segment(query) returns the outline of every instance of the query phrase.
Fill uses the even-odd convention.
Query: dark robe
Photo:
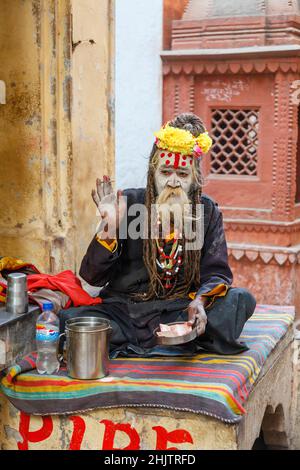
[[[133,294],[147,292],[149,280],[148,273],[143,261],[143,238],[134,239],[128,238],[119,238],[117,250],[113,253],[97,241],[95,236],[89,246],[80,268],[80,276],[91,285],[101,287],[100,295],[103,300],[101,305],[90,307],[82,307],[61,311],[61,330],[64,330],[65,320],[73,316],[96,315],[110,319],[113,329],[110,347],[114,355],[146,354],[155,345],[154,330],[159,324],[187,320],[187,308],[192,298],[169,300],[156,299],[148,301],[135,301]],[[232,354],[247,350],[246,345],[239,342],[238,338],[246,321],[253,313],[256,303],[252,294],[245,289],[232,287],[232,273],[228,263],[228,256],[222,217],[218,204],[206,195],[202,195],[202,204],[204,204],[204,242],[201,250],[200,271],[200,287],[198,291],[193,285],[190,292],[197,291],[197,295],[208,293],[219,284],[230,286],[226,296],[217,298],[206,310],[208,321],[205,334],[182,347],[182,351],[187,350],[196,352],[203,349],[224,354]],[[127,207],[137,203],[144,204],[145,188],[124,190],[123,195],[127,197]],[[183,275],[184,262],[178,274],[179,278]],[[128,219],[128,226],[136,216],[132,216]]]

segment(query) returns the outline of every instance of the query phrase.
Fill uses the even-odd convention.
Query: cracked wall
[[[2,0],[0,23],[0,80],[6,84],[6,104],[0,104],[0,196],[3,207],[0,218],[0,256],[14,256],[34,264],[43,272],[58,272],[64,269],[76,270],[91,239],[97,222],[95,209],[89,195],[96,177],[108,173],[114,176],[113,141],[114,137],[113,114],[113,22],[113,1],[79,0],[63,0],[59,2],[52,0]]]
[[[43,225],[42,211],[41,160],[40,150],[41,146],[41,113],[39,63],[39,57],[37,43],[37,29],[38,13],[33,11],[32,1],[2,0],[1,4],[0,27],[0,61],[1,65],[0,78],[6,85],[6,104],[0,106],[0,196],[3,208],[0,219],[0,228],[1,242],[0,255],[8,255],[33,259],[39,264],[45,263],[44,250],[44,243],[40,236]]]

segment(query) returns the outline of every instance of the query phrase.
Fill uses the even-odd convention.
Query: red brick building
[[[300,50],[300,6],[297,0],[229,0],[189,0],[183,1],[165,0],[164,10],[163,95],[163,121],[167,120],[176,113],[189,110],[202,117],[215,143],[204,164],[206,179],[205,191],[216,199],[223,211],[231,263],[235,276],[234,284],[251,288],[260,303],[295,304],[300,312],[300,148],[299,144]]]

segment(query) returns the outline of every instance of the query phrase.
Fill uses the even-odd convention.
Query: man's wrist
[[[112,245],[115,241],[116,243],[116,239],[105,238],[101,237],[98,234],[97,236],[97,240],[100,241],[106,242],[108,245]]]
[[[200,303],[201,303],[204,308],[207,304],[209,300],[208,298],[200,295],[196,297],[196,300]]]
[[[109,237],[109,233],[107,231],[101,230],[103,231],[99,231],[96,235],[97,240],[99,241],[103,241],[110,245],[116,241],[116,238],[113,238]]]

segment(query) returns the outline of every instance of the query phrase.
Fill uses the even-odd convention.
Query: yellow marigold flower
[[[167,124],[154,134],[157,139],[156,143],[158,148],[162,149],[167,150],[174,153],[179,153],[183,155],[192,155],[197,156],[197,151],[195,154],[195,150],[199,146],[203,153],[207,153],[212,145],[212,140],[209,135],[207,131],[201,134],[197,137],[194,137],[193,134],[186,130],[178,128],[175,128]]]
[[[206,153],[210,150],[210,149],[212,145],[212,140],[207,131],[206,132],[201,134],[197,137],[197,141],[199,146],[205,154]]]
[[[154,134],[158,140],[157,146],[162,149],[167,149],[172,152],[176,153],[180,153],[184,155],[192,155],[194,147],[196,143],[196,139],[190,132],[183,129],[175,128],[167,125]]]

